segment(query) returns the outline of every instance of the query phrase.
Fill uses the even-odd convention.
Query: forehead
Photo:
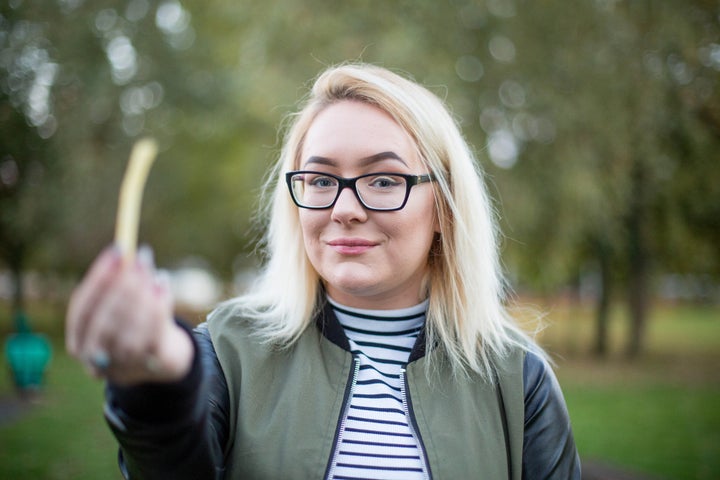
[[[420,162],[417,156],[415,143],[411,137],[390,115],[379,108],[369,104],[357,101],[344,100],[333,104],[325,108],[315,117],[306,134],[300,154],[301,165],[311,156],[320,156],[338,161],[369,158],[382,152],[393,152],[400,157],[410,166]]]

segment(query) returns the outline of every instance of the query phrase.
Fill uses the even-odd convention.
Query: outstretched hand
[[[92,375],[98,378],[105,378],[119,385],[131,385],[149,382],[170,382],[179,380],[188,373],[192,363],[194,351],[190,336],[173,320],[173,302],[167,278],[155,270],[151,249],[142,248],[135,259],[127,262],[116,247],[109,247],[100,254],[72,295],[68,308],[66,326],[66,346],[69,353],[81,361]]]

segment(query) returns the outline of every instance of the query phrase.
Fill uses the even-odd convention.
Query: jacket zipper
[[[342,436],[345,430],[347,414],[350,407],[350,401],[356,385],[360,367],[360,361],[355,357],[353,356],[351,366],[351,375],[347,384],[346,387],[343,399],[343,407],[341,411],[340,417],[334,441],[331,450],[331,456],[328,470],[325,479],[330,480],[333,478],[337,460],[337,453],[336,451],[342,440]]]
[[[425,446],[419,434],[419,431],[410,400],[409,395],[409,386],[406,373],[406,369],[402,368],[400,373],[401,381],[401,393],[403,410],[408,420],[408,425],[413,436],[417,442],[420,459],[424,469],[423,474],[424,478],[428,480],[432,478],[430,467],[427,461]]]

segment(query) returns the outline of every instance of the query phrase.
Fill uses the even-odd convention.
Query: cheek
[[[434,205],[430,204],[426,208],[419,212],[411,219],[406,224],[404,235],[406,236],[408,243],[412,245],[415,251],[420,252],[424,255],[428,255],[434,239],[439,230],[439,226],[435,212]]]
[[[301,210],[299,217],[300,225],[306,250],[310,253],[310,247],[315,244],[317,244],[322,227],[326,223],[322,221],[322,216],[317,214],[320,212],[315,212],[308,210]]]
[[[433,237],[435,233],[439,233],[439,221],[434,196],[431,192],[422,192],[425,194],[420,198],[418,198],[418,202],[414,204],[412,209],[408,211],[410,217],[407,222],[417,234],[418,238],[418,242],[424,242],[427,236]]]
[[[386,225],[385,231],[390,238],[394,239],[393,246],[396,249],[399,256],[404,257],[412,253],[413,257],[429,252],[430,246],[435,235],[435,223],[433,220],[432,209],[419,215],[415,215],[408,217],[402,221]]]

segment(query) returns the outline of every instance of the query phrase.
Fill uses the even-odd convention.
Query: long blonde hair
[[[492,205],[487,193],[479,166],[454,120],[440,99],[422,86],[384,68],[366,64],[346,64],[328,69],[317,78],[302,110],[292,116],[280,155],[265,190],[268,222],[264,240],[267,258],[257,280],[247,293],[229,302],[239,315],[253,320],[262,339],[284,345],[291,345],[312,322],[323,299],[320,279],[305,253],[297,208],[292,201],[283,180],[283,173],[296,168],[306,133],[317,114],[329,105],[342,100],[354,100],[374,105],[389,114],[415,141],[421,160],[437,179],[434,185],[440,234],[428,257],[429,272],[426,282],[430,300],[427,314],[426,342],[443,347],[456,373],[471,370],[489,378],[493,357],[503,357],[513,344],[526,349],[530,344],[504,306],[506,287],[499,260],[498,233]]]

